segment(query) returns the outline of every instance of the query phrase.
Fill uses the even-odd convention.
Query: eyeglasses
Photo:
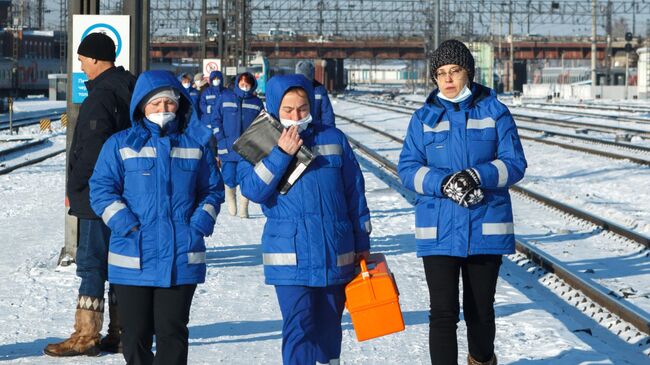
[[[447,73],[443,71],[439,71],[435,73],[435,78],[439,80],[443,80],[447,79],[448,76],[452,78],[454,80],[459,80],[462,74],[463,68],[453,68],[451,69],[450,69],[448,73]]]

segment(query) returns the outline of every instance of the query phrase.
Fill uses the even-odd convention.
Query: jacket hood
[[[172,88],[178,91],[180,95],[179,107],[176,113],[177,117],[178,125],[179,130],[183,130],[189,120],[189,114],[196,114],[197,112],[187,91],[174,76],[173,74],[167,71],[159,70],[143,72],[137,79],[131,100],[130,107],[130,113],[132,125],[136,126],[145,117],[140,108],[140,103],[144,100],[151,94],[162,88]]]
[[[318,116],[314,116],[315,97],[312,82],[302,75],[295,74],[291,75],[283,75],[275,76],[269,80],[266,86],[266,99],[267,111],[275,118],[279,120],[279,110],[282,99],[288,90],[292,88],[300,88],[306,91],[309,99],[310,110],[313,120],[316,120]]]
[[[251,73],[247,72],[240,74],[236,77],[234,84],[234,90],[235,94],[241,98],[247,98],[253,95],[257,88],[257,81],[255,77]],[[239,84],[240,78],[245,74],[246,74],[250,76],[250,77],[253,81],[253,85],[251,86],[251,90],[247,92],[245,92],[239,88]]]
[[[221,85],[223,85],[223,76],[222,72],[215,70],[210,73],[209,77],[210,85],[214,79],[217,78],[221,81]]]

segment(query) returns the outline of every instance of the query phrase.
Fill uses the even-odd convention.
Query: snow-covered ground
[[[104,355],[100,358],[55,359],[41,355],[42,348],[49,342],[61,340],[71,333],[78,282],[72,268],[62,271],[55,271],[58,254],[63,242],[65,155],[60,155],[33,166],[22,168],[0,178],[0,246],[5,254],[0,259],[0,361],[8,363],[50,364],[123,364],[122,355]],[[259,241],[264,220],[257,205],[252,205],[250,220],[241,220],[222,213],[218,218],[214,235],[207,240],[208,277],[205,284],[197,289],[191,314],[189,364],[277,364],[281,362],[281,317],[272,287],[264,285]],[[497,327],[496,350],[501,364],[643,364],[649,362],[640,347],[626,342],[598,325],[595,321],[559,298],[528,271],[509,260],[504,260],[498,285],[496,301]],[[413,207],[374,175],[375,169],[363,162],[368,201],[373,219],[372,247],[374,251],[385,253],[400,289],[400,300],[407,329],[403,332],[361,343],[357,342],[347,312],[343,319],[344,334],[342,360],[343,364],[363,364],[373,362],[388,364],[429,364],[428,343],[428,295],[421,262],[415,255]],[[353,112],[378,121],[376,126],[396,131],[405,129],[408,118],[383,111],[361,110],[342,101],[335,101],[335,111],[352,116]],[[543,227],[549,233],[538,237],[548,244],[581,235],[580,227],[568,227],[572,232],[551,231],[556,224],[538,219],[539,227],[520,231],[525,235],[538,234]],[[577,194],[570,186],[604,178],[592,171],[567,178],[560,170],[554,184],[559,192],[570,195]],[[544,149],[531,154],[530,146],[525,145],[530,165],[528,179],[537,175],[549,176],[533,169]],[[459,326],[459,363],[464,363],[467,349],[463,322]],[[612,173],[627,169],[638,174],[639,167],[618,165],[604,171]],[[641,272],[647,271],[647,259],[631,257]],[[398,147],[383,143],[384,153],[391,154]],[[575,163],[567,164],[566,169],[583,164],[585,157],[581,156]],[[607,265],[607,258],[599,258],[593,262]],[[647,203],[634,206],[647,212]],[[611,195],[606,195],[603,205],[609,205]],[[636,271],[630,266],[627,275],[635,275]],[[517,227],[524,216],[516,215]],[[626,190],[613,195],[617,197],[626,195]],[[634,250],[623,246],[621,250]]]

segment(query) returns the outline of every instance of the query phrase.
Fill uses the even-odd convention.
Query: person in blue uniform
[[[345,285],[353,279],[355,263],[360,257],[367,258],[370,248],[369,237],[371,230],[370,216],[365,196],[364,178],[346,137],[340,130],[314,122],[315,116],[310,113],[315,100],[312,83],[301,75],[274,76],[266,86],[267,111],[285,126],[278,143],[267,157],[254,166],[244,160],[238,165],[238,175],[242,194],[260,205],[267,219],[262,236],[262,245],[265,280],[267,284],[274,285],[282,314],[282,355],[284,364],[339,364],[342,335],[341,318],[345,301]],[[308,147],[317,156],[286,194],[278,193],[278,184],[301,145]]]
[[[90,181],[90,194],[91,206],[111,230],[108,258],[108,281],[115,286],[123,328],[122,336],[124,357],[128,364],[186,364],[188,353],[188,324],[191,303],[197,284],[205,281],[206,257],[204,237],[212,234],[223,197],[223,183],[211,151],[193,135],[188,125],[190,114],[195,107],[188,94],[172,74],[165,71],[148,71],[141,74],[136,83],[130,106],[132,127],[114,135],[104,144]],[[151,352],[154,334],[156,338],[156,355]]]
[[[213,128],[212,124],[212,115],[216,108],[220,97],[224,89],[223,80],[223,76],[221,72],[215,70],[210,73],[209,78],[209,85],[200,96],[200,100],[199,107],[201,111],[204,122],[209,128]]]
[[[494,350],[495,329],[494,298],[502,255],[514,253],[515,245],[512,208],[508,188],[523,178],[527,164],[514,120],[507,107],[498,100],[494,91],[473,81],[475,69],[474,60],[468,48],[456,39],[443,42],[434,52],[431,60],[432,74],[438,87],[429,96],[424,106],[414,113],[410,122],[398,165],[399,176],[404,186],[418,194],[415,221],[415,235],[418,257],[422,257],[430,296],[430,320],[429,347],[432,364],[456,364],[458,355],[456,330],[459,319],[459,276],[463,282],[463,309],[468,341],[468,364],[496,365],[497,360]]]
[[[313,110],[313,114],[318,116],[319,123],[330,126],[335,126],[335,116],[328,94],[327,89],[319,82],[314,77],[314,66],[312,62],[304,60],[301,60],[295,65],[295,74],[301,74],[311,81],[314,89],[315,101]]]
[[[236,189],[239,184],[237,177],[237,165],[242,159],[232,148],[234,141],[248,128],[264,107],[263,103],[256,95],[257,81],[253,75],[247,72],[237,76],[234,83],[234,91],[224,90],[220,98],[211,123],[216,133],[218,155],[225,184],[227,209],[230,215],[238,215],[242,218],[248,218],[248,210],[249,200],[243,196],[239,196],[239,208],[238,210]]]

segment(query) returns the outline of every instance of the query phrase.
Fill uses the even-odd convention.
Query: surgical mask
[[[244,87],[240,87],[241,90],[245,92],[247,92],[251,90],[251,86],[246,86]]]
[[[218,87],[220,84],[221,83],[219,79],[216,79],[212,81],[212,85],[216,87]]]
[[[440,91],[437,96],[442,99],[455,103],[459,103],[465,100],[471,96],[472,94],[470,89],[469,89],[466,84],[463,89],[461,91],[456,97],[452,98],[448,98],[443,95]]]
[[[182,86],[186,89],[190,88],[190,85],[192,84],[184,82],[183,81]]]
[[[298,127],[298,132],[301,132],[305,130],[312,121],[312,117],[310,113],[308,116],[300,120],[296,121],[289,119],[280,118],[280,121],[282,125],[286,128],[288,128],[294,125]]]
[[[147,116],[147,119],[161,127],[161,129],[169,122],[175,119],[176,118],[176,114],[172,112],[161,112],[159,113],[152,113]]]

